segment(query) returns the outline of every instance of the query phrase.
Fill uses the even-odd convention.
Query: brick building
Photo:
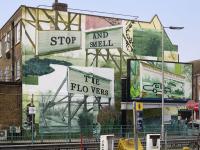
[[[196,60],[191,62],[193,65],[194,70],[193,71],[193,92],[194,100],[198,102],[200,99],[200,60]]]
[[[21,9],[19,8],[0,30],[0,108],[1,112],[0,117],[0,128],[7,128],[12,125],[17,126],[21,126],[21,108],[22,110],[21,99],[22,95],[21,94],[22,87],[21,74],[21,45],[20,41],[21,39],[21,35],[20,31],[21,25],[20,20],[21,22]]]

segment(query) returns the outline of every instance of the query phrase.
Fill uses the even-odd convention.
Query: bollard
[[[190,148],[188,147],[183,147],[183,150],[190,150]]]

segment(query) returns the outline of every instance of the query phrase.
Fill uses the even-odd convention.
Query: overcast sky
[[[154,1],[146,0],[58,0],[61,2],[67,3],[69,8],[98,11],[104,11],[108,12],[126,14],[140,17],[137,20],[146,21],[150,21],[155,14],[157,14],[161,21],[164,26],[182,26],[185,28],[179,31],[166,29],[169,36],[173,43],[179,46],[180,62],[186,62],[194,60],[200,59],[200,47],[199,49],[200,41],[200,21],[199,17],[200,13],[200,0],[165,0],[167,1],[161,0],[152,0]],[[46,5],[51,6],[54,0],[7,0],[5,1],[1,0],[0,11],[0,27],[2,27],[5,23],[17,9],[20,5],[24,5],[37,7],[39,5]],[[123,18],[123,16],[119,16],[117,17]]]

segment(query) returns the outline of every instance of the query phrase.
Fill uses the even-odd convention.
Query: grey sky
[[[200,4],[200,0],[169,0],[165,1],[161,0],[155,0],[151,1],[145,0],[60,0],[58,1],[67,3],[70,8],[86,9],[88,10],[103,11],[117,13],[127,14],[132,15],[139,16],[138,20],[150,21],[155,14],[158,15],[161,21],[164,26],[184,26],[184,29],[179,31],[166,29],[169,36],[173,43],[178,45],[179,47],[180,61],[183,62],[188,62],[188,61],[200,59],[200,51],[199,47],[200,43],[200,18],[199,20],[200,10],[199,8]],[[37,7],[39,5],[46,5],[50,6],[54,0],[7,0],[5,1],[1,0],[0,11],[0,27],[2,27],[5,23],[17,9],[20,5],[24,5]]]

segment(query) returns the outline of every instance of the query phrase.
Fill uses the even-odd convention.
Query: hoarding
[[[79,31],[58,31],[54,30],[56,31],[38,31],[38,38],[37,47],[37,51],[39,55],[49,54],[58,52],[75,50],[80,49],[81,45],[81,32]]]
[[[122,27],[113,27],[115,28],[100,29],[86,32],[86,47],[87,49],[102,48],[122,48]]]
[[[134,60],[129,60],[128,62],[129,90],[128,94],[129,94],[130,99],[135,100],[149,102],[160,102],[162,97],[162,62],[156,61]],[[166,102],[186,102],[191,99],[192,99],[192,64],[186,63],[182,63],[164,62],[163,67],[164,65],[164,98]]]

